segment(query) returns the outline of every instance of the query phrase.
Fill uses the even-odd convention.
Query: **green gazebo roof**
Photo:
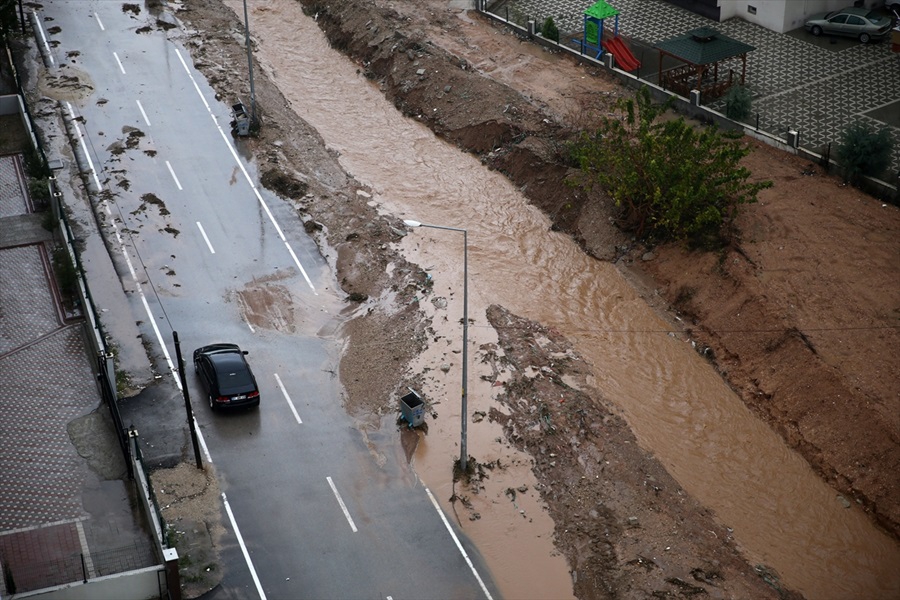
[[[755,47],[733,39],[710,27],[702,27],[656,44],[656,48],[694,65],[703,65],[712,64],[735,56],[739,56],[755,49]]]
[[[601,20],[610,17],[618,15],[619,11],[602,0],[598,0],[597,2],[585,10],[585,16],[596,18]]]

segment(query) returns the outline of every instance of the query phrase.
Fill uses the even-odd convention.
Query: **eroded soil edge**
[[[648,287],[647,298],[662,294],[661,310],[671,305],[693,320],[692,334],[711,354],[731,385],[839,490],[857,498],[895,535],[898,530],[896,483],[889,480],[900,466],[895,433],[886,412],[863,408],[879,395],[869,387],[848,385],[839,370],[823,362],[798,325],[786,330],[780,305],[753,284],[753,268],[737,269],[748,252],[737,248],[708,259],[685,258],[679,248],[656,248],[654,261],[628,261],[637,250],[608,221],[612,215],[602,198],[591,198],[562,183],[569,170],[558,161],[561,141],[570,133],[538,103],[474,71],[466,59],[449,54],[429,41],[422,27],[391,9],[351,0],[326,3],[302,2],[319,13],[318,21],[334,46],[347,53],[404,113],[427,123],[435,132],[505,173],[553,218],[556,227],[573,235],[590,252],[601,259],[625,258],[620,262]],[[488,416],[503,424],[509,441],[535,456],[535,472],[556,525],[557,543],[569,560],[578,597],[645,597],[651,594],[762,597],[784,595],[773,572],[748,566],[725,531],[672,480],[661,466],[638,447],[625,424],[587,384],[576,388],[560,379],[564,373],[576,379],[585,373],[567,341],[496,306],[488,313],[502,340],[493,357],[526,373],[525,367],[546,365],[550,372],[538,377],[512,379],[502,400],[507,409]],[[338,275],[342,288],[355,303],[396,293],[397,304],[376,303],[344,328],[350,342],[340,368],[349,410],[383,415],[395,407],[368,404],[365,398],[392,398],[402,382],[392,377],[424,347],[426,326],[411,300],[425,273],[392,252],[390,243],[402,236],[400,223],[384,221],[367,202],[367,191],[342,170],[315,131],[289,110],[279,91],[263,76],[256,77],[256,95],[266,122],[260,137],[242,142],[257,156],[270,187],[292,201]],[[242,74],[241,24],[218,1],[200,0],[184,7],[178,15],[196,30],[186,38],[196,64],[222,96],[230,99]],[[742,345],[711,309],[725,292],[755,307],[751,318],[778,331],[769,344]],[[839,386],[852,408],[833,415],[816,412],[814,418],[844,424],[843,432],[865,433],[867,443],[851,446],[833,439],[828,427],[807,427],[804,422],[812,407],[803,398],[819,398],[809,384]],[[430,118],[427,108],[440,101],[440,117]],[[807,387],[791,388],[801,372]],[[772,360],[783,366],[771,374]],[[553,401],[563,390],[566,402]]]

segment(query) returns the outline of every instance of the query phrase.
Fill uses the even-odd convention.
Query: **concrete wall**
[[[18,95],[5,95],[0,97],[0,115],[8,115],[20,113],[20,104]]]
[[[128,572],[92,579],[85,583],[74,583],[13,595],[10,600],[38,599],[43,600],[152,600],[166,597],[165,579],[165,567],[161,565]]]
[[[793,10],[805,11],[805,4],[817,4],[819,0],[721,0],[721,12],[722,20],[737,17],[780,33],[797,27],[786,23],[786,12]]]
[[[30,122],[26,115],[25,105],[21,96],[17,94],[15,95],[6,95],[0,96],[0,115],[9,115],[18,114],[23,126],[30,136],[32,141],[32,145],[36,148],[38,148],[37,139],[33,130]]]

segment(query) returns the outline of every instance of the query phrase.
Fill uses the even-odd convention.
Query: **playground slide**
[[[602,46],[614,56],[616,65],[623,70],[630,72],[640,68],[640,63],[633,54],[628,47],[620,37],[616,36],[608,40],[602,40]]]

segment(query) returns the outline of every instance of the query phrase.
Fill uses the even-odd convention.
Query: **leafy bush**
[[[15,0],[0,0],[0,37],[4,40],[8,40],[18,31],[17,26],[16,9],[17,5]]]
[[[59,290],[63,299],[69,306],[73,305],[77,296],[77,275],[75,267],[66,249],[62,247],[57,247],[53,253],[53,264]]]
[[[751,150],[737,140],[742,135],[737,132],[721,132],[714,127],[695,130],[681,118],[657,122],[658,118],[671,106],[672,99],[662,105],[653,104],[647,87],[643,87],[633,99],[620,99],[616,106],[622,114],[602,117],[598,130],[592,134],[585,133],[570,147],[581,172],[575,183],[588,187],[597,184],[602,186],[622,210],[623,227],[641,238],[686,240],[698,246],[720,245],[731,237],[734,218],[741,205],[755,202],[758,191],[773,185],[770,181],[748,183],[751,173],[738,163]]]
[[[58,220],[55,215],[53,211],[48,209],[43,212],[42,221],[42,227],[46,230],[51,232],[55,231],[58,226]]]
[[[49,167],[40,153],[32,147],[30,145],[28,149],[24,154],[24,167],[27,174],[32,178],[39,179],[48,178],[51,174]]]
[[[749,116],[751,112],[752,95],[749,89],[744,86],[734,86],[729,89],[725,96],[725,113],[728,118],[734,120],[742,120]]]
[[[49,180],[46,178],[36,179],[30,178],[28,181],[29,194],[32,200],[37,204],[46,204],[50,199],[50,195]]]
[[[846,180],[850,182],[857,182],[861,176],[879,176],[886,170],[890,162],[893,145],[888,129],[884,128],[876,131],[865,121],[855,121],[843,133],[837,149],[837,156],[840,164],[844,167]]]
[[[546,39],[552,40],[558,43],[559,41],[559,32],[557,27],[552,17],[548,17],[544,22],[541,28],[540,34]]]

